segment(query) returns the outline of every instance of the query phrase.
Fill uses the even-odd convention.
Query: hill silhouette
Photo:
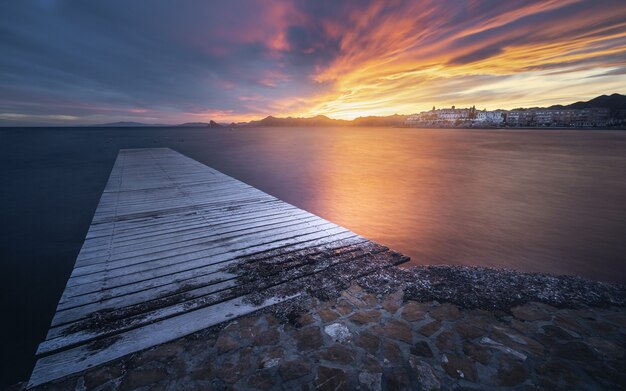
[[[575,109],[598,108],[609,108],[613,115],[617,114],[621,110],[626,110],[626,95],[625,95],[615,93],[610,95],[602,95],[587,101],[580,101],[565,106],[561,105],[557,105],[548,107],[552,109]]]
[[[375,116],[359,117],[353,120],[345,120],[333,119],[323,115],[319,115],[314,117],[305,118],[296,118],[292,117],[282,118],[269,116],[261,120],[253,121],[240,125],[246,127],[316,127],[339,126],[398,126],[403,124],[407,117],[406,115],[402,115],[394,114],[394,115],[382,117]]]
[[[360,117],[350,120],[333,119],[323,115],[319,115],[312,117],[290,117],[284,118],[268,116],[260,120],[255,120],[247,122],[233,123],[226,125],[220,124],[212,120],[208,123],[204,122],[193,122],[176,125],[150,124],[135,122],[117,122],[90,126],[113,127],[160,127],[167,126],[222,128],[226,126],[230,128],[239,127],[335,127],[351,126],[372,127],[387,127],[402,126],[409,115],[394,114],[389,116],[374,116]],[[536,106],[532,109],[574,109],[597,108],[609,108],[612,116],[616,117],[626,109],[626,95],[614,93],[610,95],[602,95],[587,101],[581,101],[566,105],[555,105],[543,108]],[[524,108],[518,108],[512,110],[527,110]]]

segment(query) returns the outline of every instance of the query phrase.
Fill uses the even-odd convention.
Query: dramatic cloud
[[[303,116],[323,114],[338,118],[417,112],[433,105],[475,105],[494,109],[562,103],[626,89],[626,4],[621,0],[528,0],[316,1],[94,1],[36,0],[0,2],[0,121],[49,124],[106,122],[120,120],[166,123],[215,120],[226,121],[249,120],[270,114]]]

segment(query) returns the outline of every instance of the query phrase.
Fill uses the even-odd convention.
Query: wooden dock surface
[[[261,191],[167,148],[153,148],[120,151],[47,335],[37,350],[38,360],[28,383],[29,388],[62,378],[281,302],[295,298],[313,286],[319,289],[336,283],[338,276],[352,278],[405,261],[404,257],[328,221],[279,200]]]

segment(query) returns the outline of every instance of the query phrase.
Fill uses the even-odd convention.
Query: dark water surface
[[[276,129],[222,130],[179,128],[85,129],[0,129],[0,260],[2,324],[1,387],[29,376],[36,346],[44,336],[88,228],[119,148],[169,147],[277,197],[411,256],[413,264],[456,264],[489,266],[562,274],[575,274],[606,281],[626,283],[626,132],[613,131],[531,130],[449,130],[370,128]]]

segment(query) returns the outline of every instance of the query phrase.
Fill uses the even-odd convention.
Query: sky
[[[490,109],[566,104],[608,93],[626,93],[626,0],[482,0],[344,1],[250,0],[114,1],[9,0],[0,2],[0,125],[70,125],[123,121],[158,123],[247,121],[268,116],[312,116],[321,114],[342,120],[371,115],[411,114],[437,106],[476,107]]]

